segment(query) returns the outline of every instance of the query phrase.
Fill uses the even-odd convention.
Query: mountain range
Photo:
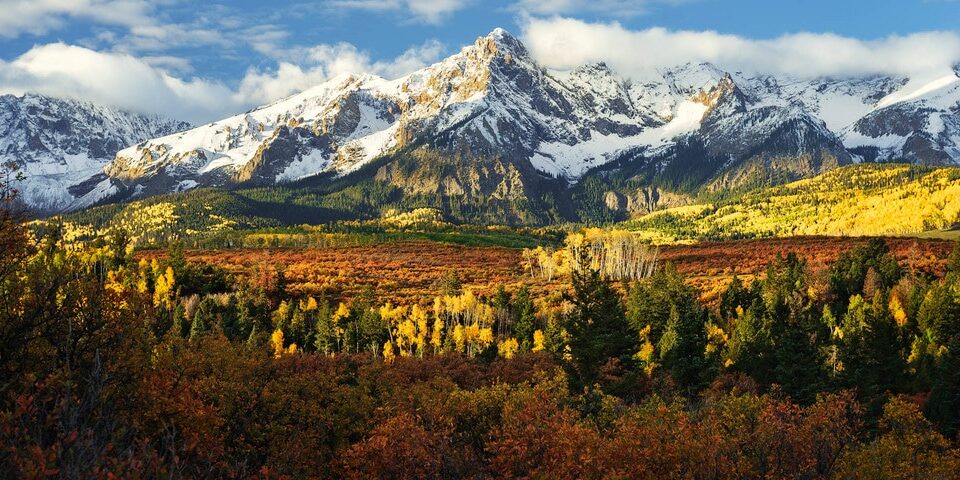
[[[715,196],[811,177],[840,166],[863,162],[900,162],[928,165],[960,164],[960,76],[953,70],[929,78],[885,76],[808,79],[730,71],[711,64],[686,64],[627,79],[600,62],[566,72],[541,67],[519,40],[499,28],[452,56],[400,79],[388,80],[371,75],[342,75],[292,97],[193,129],[181,122],[123,112],[82,102],[31,95],[0,97],[0,159],[18,161],[26,175],[24,201],[43,212],[71,211],[106,202],[125,201],[205,187],[260,188],[283,185],[300,196],[322,197],[323,205],[346,205],[344,216],[377,216],[385,208],[436,207],[458,221],[543,224],[558,221],[610,221],[689,203],[698,197]]]
[[[40,213],[50,213],[80,209],[111,196],[113,192],[104,170],[115,158],[117,151],[148,139],[166,135],[189,128],[189,124],[152,115],[144,115],[79,100],[55,98],[36,94],[27,94],[20,96],[0,95],[0,162],[14,162],[26,179],[17,185],[24,201]]]

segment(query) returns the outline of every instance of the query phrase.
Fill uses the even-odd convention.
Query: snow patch
[[[909,102],[929,95],[952,86],[960,81],[960,77],[955,73],[951,72],[950,74],[941,77],[928,82],[920,80],[912,80],[905,86],[901,89],[881,99],[876,105],[876,109],[881,109],[897,103]]]
[[[313,150],[308,154],[290,163],[276,178],[276,182],[292,182],[324,171],[328,167],[330,163],[329,159],[325,157],[321,151],[317,150]]]

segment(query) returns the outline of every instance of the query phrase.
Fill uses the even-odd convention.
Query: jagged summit
[[[488,35],[482,37],[494,42],[501,54],[506,54],[526,56],[529,54],[524,44],[504,28],[496,27]]]
[[[26,179],[15,186],[21,191],[21,198],[36,210],[48,213],[85,206],[76,202],[81,197],[96,189],[99,181],[104,180],[103,168],[113,160],[118,150],[144,140],[187,128],[189,124],[153,115],[137,114],[80,100],[58,98],[33,93],[0,96],[0,161],[17,163]],[[110,195],[112,191],[100,191],[91,195],[98,198]]]
[[[438,159],[445,166],[385,162],[374,174],[376,181],[388,183],[406,193],[527,198],[551,182],[561,190],[581,181],[589,171],[610,165],[645,174],[639,184],[673,176],[677,186],[723,188],[801,178],[853,161],[904,160],[920,163],[949,164],[960,162],[960,78],[955,74],[932,79],[880,76],[804,79],[729,71],[710,63],[688,63],[626,78],[601,61],[566,71],[547,70],[535,60],[520,40],[499,27],[443,60],[401,78],[389,80],[361,72],[337,76],[313,88],[247,112],[184,131],[156,129],[148,141],[120,127],[123,147],[98,177],[100,163],[84,166],[85,187],[62,199],[77,208],[106,199],[129,199],[204,186],[269,185],[318,176],[343,177],[378,159],[409,155]]]

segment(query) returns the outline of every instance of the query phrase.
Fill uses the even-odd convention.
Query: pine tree
[[[929,399],[926,405],[926,411],[928,418],[937,423],[948,437],[956,437],[960,429],[960,337],[955,337],[947,347],[946,351],[941,355],[937,362],[936,373]]]
[[[514,333],[524,350],[530,350],[532,343],[532,336],[536,328],[535,308],[531,297],[529,291],[525,285],[518,290],[513,302],[512,309],[515,315],[514,328]]]
[[[772,327],[763,305],[760,299],[756,299],[736,320],[728,346],[727,356],[730,360],[734,369],[744,373],[762,384],[770,383],[774,377],[775,363],[775,347],[773,339]]]
[[[446,271],[440,283],[440,290],[443,295],[456,296],[462,294],[462,282],[459,273],[456,269],[451,269]]]
[[[858,294],[852,297],[843,320],[842,337],[838,347],[838,354],[842,367],[840,378],[842,386],[856,389],[870,411],[878,413],[883,401],[883,395],[887,392],[897,393],[902,390],[906,368],[898,327],[886,308],[882,298],[878,293],[878,298],[868,304]]]
[[[628,293],[626,303],[626,317],[635,332],[643,331],[649,327],[649,340],[657,344],[665,329],[670,317],[671,311],[675,306],[686,306],[698,301],[696,292],[688,285],[672,265],[668,264],[648,278],[633,284]]]
[[[729,320],[735,317],[738,309],[745,310],[750,307],[753,299],[752,292],[743,283],[738,276],[735,275],[721,297],[720,304],[720,314],[722,319]]]
[[[316,320],[314,328],[314,345],[317,351],[326,354],[330,354],[337,351],[337,333],[329,303],[323,301],[318,306],[316,310]]]
[[[198,309],[195,315],[192,323],[190,329],[189,337],[191,341],[197,340],[201,336],[207,332],[208,328],[203,311]]]
[[[178,336],[185,339],[189,334],[191,323],[187,319],[184,306],[182,302],[178,302],[174,310],[171,331]]]
[[[705,378],[707,364],[704,354],[706,345],[706,337],[705,326],[707,318],[707,312],[699,307],[699,303],[681,306],[672,306],[664,332],[657,346],[660,353],[660,358],[663,368],[670,373],[673,380],[688,394],[692,394],[699,390],[703,383]]]
[[[575,294],[565,296],[573,305],[573,310],[567,321],[567,330],[569,334],[568,344],[573,360],[565,363],[572,387],[577,390],[594,385],[598,380],[601,367],[612,359],[617,359],[623,366],[632,363],[632,356],[636,349],[637,334],[626,320],[619,296],[608,281],[602,279],[598,271],[585,267],[572,273],[572,284]]]

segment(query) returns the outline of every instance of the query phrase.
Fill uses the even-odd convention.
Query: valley
[[[440,290],[446,275],[455,272],[462,285],[481,296],[492,296],[501,285],[511,292],[524,285],[538,298],[567,289],[568,278],[562,276],[549,280],[530,275],[522,254],[522,249],[491,245],[483,246],[456,244],[451,236],[437,235],[435,241],[420,241],[378,239],[363,245],[320,248],[296,247],[211,249],[187,250],[187,260],[222,268],[231,274],[248,277],[257,269],[277,266],[284,272],[287,294],[296,297],[311,296],[343,301],[359,296],[365,288],[372,287],[378,297],[388,301],[428,300]],[[767,266],[779,256],[795,253],[806,259],[813,275],[822,275],[842,253],[867,243],[868,238],[822,237],[792,237],[786,238],[709,242],[690,245],[683,244],[660,246],[657,258],[660,265],[670,264],[699,291],[702,299],[713,306],[735,275],[745,282],[761,278]],[[941,277],[954,244],[947,239],[885,238],[895,258],[918,275]],[[163,250],[147,250],[138,254],[137,258],[162,260],[168,255]],[[530,244],[537,242],[537,237],[530,237]]]

